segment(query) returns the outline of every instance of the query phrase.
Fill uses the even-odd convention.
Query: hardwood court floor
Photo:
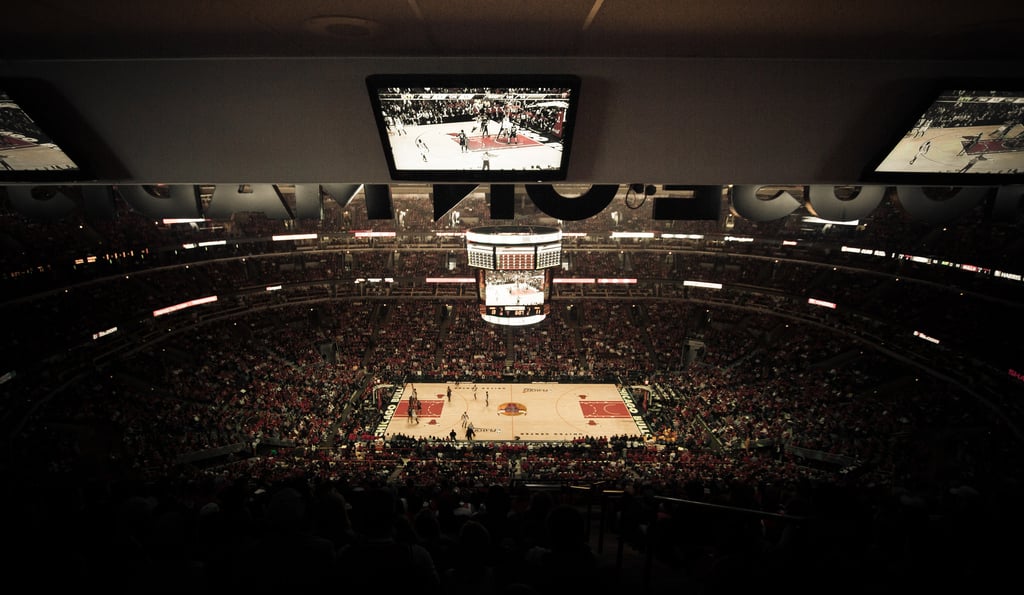
[[[526,441],[566,441],[584,437],[633,436],[642,437],[644,425],[631,398],[622,394],[614,384],[524,383],[451,383],[410,383],[395,390],[390,400],[384,400],[385,418],[376,432],[386,439],[397,434],[420,438],[447,438],[454,428],[458,440],[466,440],[462,419],[464,411],[474,426],[477,441],[521,440]],[[414,389],[421,404],[417,423],[408,415],[409,401]],[[450,402],[446,394],[449,386],[452,392]]]

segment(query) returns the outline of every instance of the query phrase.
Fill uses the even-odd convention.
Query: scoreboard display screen
[[[531,324],[542,319],[551,311],[549,303],[552,269],[522,271],[510,270],[497,271],[477,270],[478,300],[481,314],[486,319],[499,324]]]
[[[486,316],[506,318],[514,318],[541,316],[547,315],[550,311],[550,305],[546,304],[539,304],[528,306],[481,306],[481,314]]]
[[[561,248],[560,244],[536,246],[497,246],[482,244],[469,244],[467,248],[469,265],[476,268],[504,270],[530,270],[557,267],[561,265]]]
[[[479,296],[484,304],[488,306],[517,306],[541,304],[545,302],[550,290],[550,270],[502,270],[496,271],[482,270],[477,272],[479,280],[478,285]]]
[[[497,269],[506,270],[531,270],[535,268],[535,250],[533,246],[526,246],[524,247],[503,247],[497,251]]]
[[[476,269],[478,305],[482,317],[489,322],[501,325],[527,325],[542,321],[550,311],[549,302],[553,271],[561,264],[561,231],[556,228],[533,226],[493,226],[467,230],[466,237],[469,265]]]

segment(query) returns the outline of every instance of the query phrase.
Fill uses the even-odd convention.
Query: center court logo
[[[513,416],[526,415],[527,411],[527,407],[523,404],[514,402],[509,402],[500,404],[497,411],[499,415]]]

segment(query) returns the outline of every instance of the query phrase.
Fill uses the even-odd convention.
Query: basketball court
[[[474,426],[475,441],[569,441],[585,437],[629,436],[642,439],[650,433],[637,405],[626,389],[609,384],[529,383],[410,383],[405,385],[382,388],[381,402],[385,415],[375,434],[386,439],[398,435],[419,438],[448,439],[453,429],[459,441],[466,441],[466,429],[463,423],[463,413]],[[420,405],[417,416],[409,415],[409,407],[414,392]],[[451,387],[450,401],[446,392]]]
[[[77,169],[77,165],[59,148],[51,143],[40,144],[20,135],[0,131],[0,171],[8,170],[19,171],[66,170]]]
[[[952,128],[929,128],[905,137],[878,167],[879,171],[917,173],[998,173],[1019,172],[1024,170],[1024,147],[1021,143],[1022,127],[1018,125],[1011,128],[987,126]]]
[[[399,169],[406,169],[430,171],[435,169],[482,170],[484,157],[490,158],[492,169],[515,170],[543,169],[552,167],[560,161],[562,148],[560,143],[524,129],[520,129],[517,140],[511,142],[507,137],[497,138],[499,123],[491,121],[489,127],[491,133],[485,137],[479,130],[474,130],[474,122],[462,122],[420,125],[406,124],[403,129],[405,134],[393,134],[388,137],[393,148],[396,165]],[[467,134],[467,151],[463,152],[457,140],[460,130]]]

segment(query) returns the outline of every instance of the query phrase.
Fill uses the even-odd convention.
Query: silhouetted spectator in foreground
[[[532,547],[526,552],[523,566],[528,583],[540,593],[549,594],[573,592],[596,593],[606,587],[610,578],[604,564],[591,548],[587,540],[584,515],[572,505],[560,504],[551,509],[546,520],[546,540],[544,544]]]
[[[498,582],[495,565],[500,564],[502,560],[496,560],[490,532],[485,525],[473,518],[464,522],[459,530],[457,546],[452,561],[452,566],[447,569],[442,577],[445,593],[454,595],[488,593],[496,593]]]
[[[353,516],[358,519],[356,540],[338,551],[336,583],[344,586],[344,591],[356,593],[378,591],[383,583],[397,592],[413,592],[427,595],[440,593],[440,578],[431,555],[424,546],[416,543],[404,543],[396,538],[396,524],[398,513],[396,493],[388,488],[379,487],[366,491],[359,502],[353,503]]]
[[[326,588],[334,566],[335,547],[331,540],[313,532],[310,520],[308,495],[291,486],[282,486],[271,492],[262,521],[256,528],[257,536],[255,540],[239,549],[232,565],[231,578],[232,588],[248,593],[306,593]]]

